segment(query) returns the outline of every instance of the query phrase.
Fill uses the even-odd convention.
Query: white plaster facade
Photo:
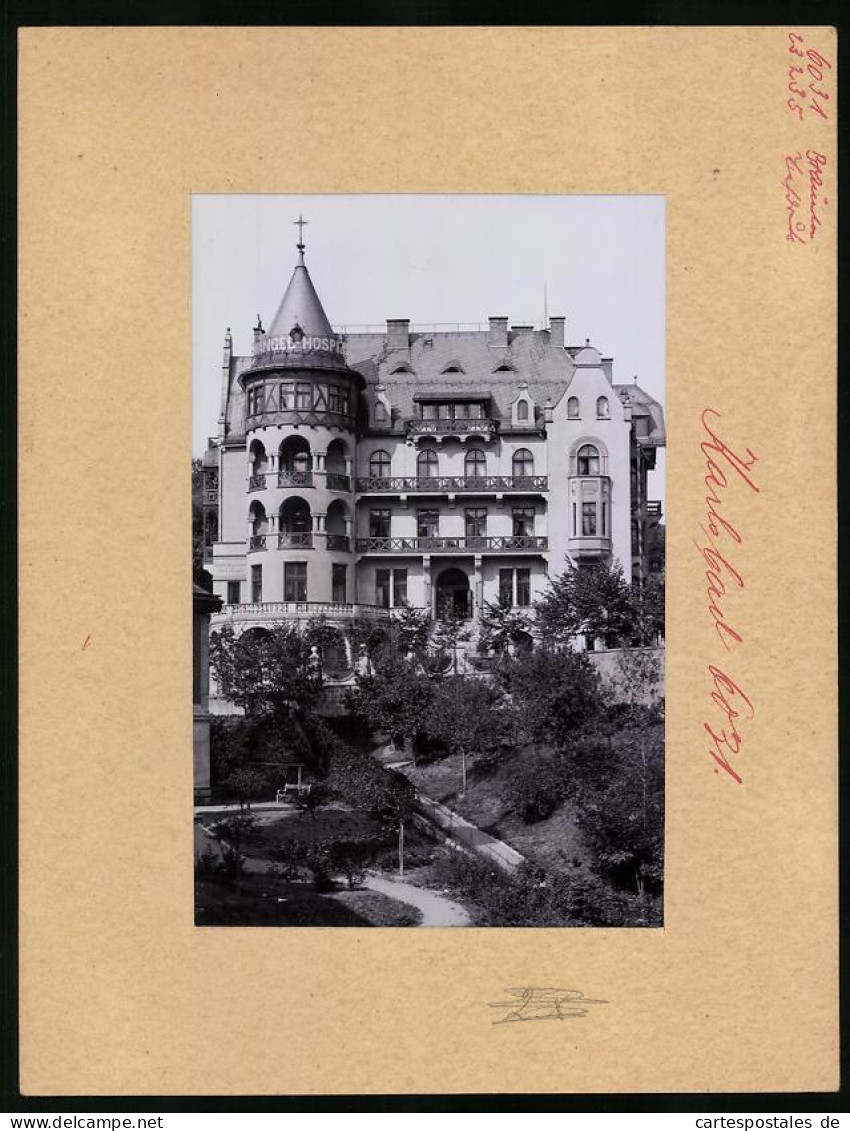
[[[245,627],[323,614],[343,626],[352,615],[384,617],[391,608],[411,603],[437,616],[446,608],[474,619],[485,601],[529,606],[545,586],[547,574],[561,572],[568,557],[575,563],[604,559],[620,562],[627,579],[646,576],[646,527],[660,517],[660,505],[646,499],[647,473],[665,439],[662,407],[636,384],[613,384],[613,363],[590,344],[565,345],[565,318],[551,318],[548,328],[510,327],[506,317],[493,317],[478,331],[429,331],[392,318],[384,333],[335,334],[313,287],[299,246],[299,261],[268,331],[256,326],[252,357],[234,357],[229,330],[225,339],[219,429],[204,458],[207,539],[206,566],[225,608],[213,617],[213,628],[226,621]]]

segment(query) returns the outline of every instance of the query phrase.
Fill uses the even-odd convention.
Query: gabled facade
[[[404,319],[389,319],[381,333],[335,332],[321,305],[299,246],[294,274],[268,330],[255,326],[251,357],[234,356],[229,329],[224,342],[219,429],[205,456],[206,566],[225,608],[213,617],[213,627],[228,621],[243,628],[323,615],[343,629],[352,616],[384,617],[405,604],[475,619],[485,601],[527,608],[565,561],[618,560],[628,578],[643,579],[649,570],[648,531],[660,518],[660,505],[647,499],[647,476],[665,439],[662,407],[636,384],[614,385],[611,361],[588,342],[578,347],[565,342],[565,318],[552,318],[547,329],[513,325],[501,315],[479,330],[419,329]]]

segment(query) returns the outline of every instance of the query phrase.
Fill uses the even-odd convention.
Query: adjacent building
[[[310,277],[303,242],[286,292],[266,329],[258,318],[250,356],[235,356],[229,328],[224,341],[219,426],[204,458],[206,567],[224,607],[212,616],[212,628],[228,622],[241,629],[324,615],[342,629],[354,617],[381,617],[409,603],[434,615],[476,619],[484,601],[528,608],[545,585],[547,573],[598,559],[620,562],[626,575],[640,583],[650,569],[651,528],[661,520],[661,505],[647,497],[647,476],[665,439],[663,408],[636,383],[614,384],[613,362],[588,341],[578,345],[567,342],[565,317],[552,317],[542,330],[493,315],[480,328],[418,327],[405,318],[392,318],[376,333],[331,325]]]

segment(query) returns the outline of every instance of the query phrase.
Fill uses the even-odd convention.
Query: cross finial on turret
[[[303,227],[308,223],[299,212],[299,219],[293,223],[299,227],[299,239],[296,246],[300,257],[300,263],[304,263],[304,257],[305,245],[303,241]]]

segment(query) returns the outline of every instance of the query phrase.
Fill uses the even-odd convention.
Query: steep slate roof
[[[332,337],[333,331],[303,261],[296,265],[286,291],[269,328],[266,333],[271,337],[288,335],[294,326],[299,325],[306,336],[321,337]]]
[[[663,408],[655,399],[638,385],[634,383],[629,385],[613,385],[614,390],[623,398],[623,394],[627,394],[631,403],[633,418],[644,416],[649,418],[649,429],[646,435],[638,437],[639,442],[647,446],[665,445],[666,437]]]
[[[362,374],[369,385],[384,384],[388,398],[403,419],[414,416],[414,395],[429,394],[431,389],[457,394],[487,391],[491,392],[491,413],[497,419],[510,419],[511,407],[523,382],[527,382],[529,395],[539,408],[549,399],[554,405],[562,398],[572,377],[574,366],[567,351],[551,346],[549,331],[527,331],[511,335],[506,349],[489,346],[489,331],[450,331],[429,333],[411,332],[409,350],[388,350],[384,334],[348,334],[344,340],[347,363]],[[464,371],[459,373],[444,372],[450,365],[457,365]],[[413,372],[392,373],[403,365]],[[508,372],[495,372],[501,366],[510,366]]]

